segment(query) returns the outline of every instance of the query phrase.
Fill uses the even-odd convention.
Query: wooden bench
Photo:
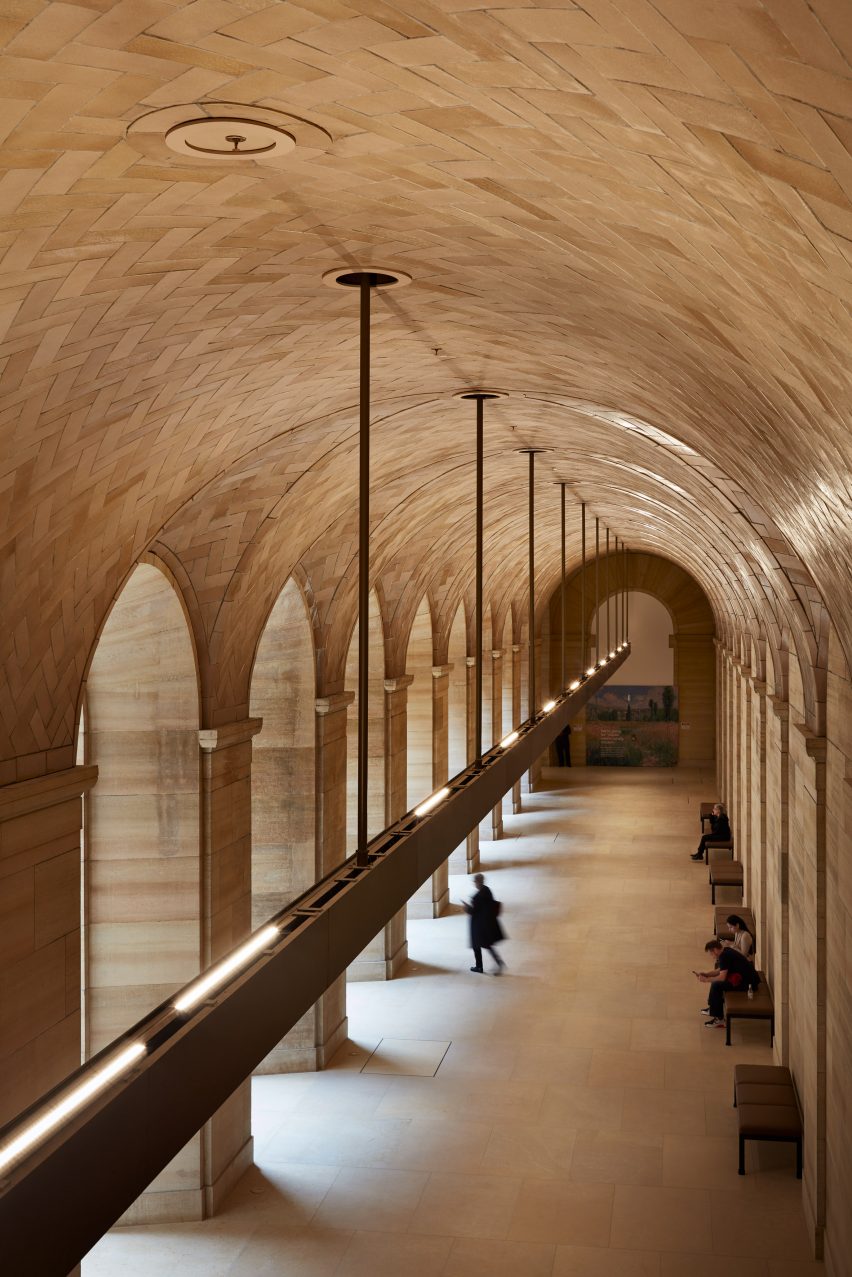
[[[796,1176],[802,1178],[802,1161],[803,1125],[794,1083],[789,1069],[779,1066],[736,1065],[735,1069],[734,1092],[734,1104],[737,1109],[739,1141],[739,1175],[745,1175],[745,1143],[748,1139],[761,1141],[794,1143],[796,1147]]]
[[[707,849],[705,856],[706,862],[710,868],[711,873],[714,865],[724,865],[733,861],[733,848],[714,847]]]
[[[702,802],[699,807],[700,823],[702,834],[704,833],[705,827],[705,822],[709,823],[715,804],[714,802]]]
[[[732,837],[727,839],[708,840],[705,844],[704,851],[704,856],[705,864],[709,863],[710,853],[722,851],[726,853],[728,859],[734,859],[734,846]]]
[[[739,887],[741,900],[743,895],[743,866],[741,862],[733,860],[711,866],[710,871],[711,898],[714,905],[716,904],[716,889],[723,886]]]
[[[763,972],[758,972],[761,982],[750,999],[746,990],[726,990],[724,994],[724,1003],[726,1030],[726,1045],[731,1046],[731,1024],[734,1019],[768,1020],[770,1025],[770,1046],[774,1042],[775,1022],[774,1004],[771,989]]]

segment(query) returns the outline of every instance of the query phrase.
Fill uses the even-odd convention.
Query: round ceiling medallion
[[[150,112],[131,123],[127,131],[127,143],[137,151],[153,160],[175,162],[176,155],[185,163],[196,165],[251,165],[277,166],[287,162],[297,147],[300,159],[309,160],[328,149],[332,141],[331,135],[322,127],[300,117],[265,107],[216,101],[171,106]]]
[[[193,119],[173,126],[165,133],[166,146],[181,155],[247,158],[270,157],[273,152],[279,155],[294,151],[296,144],[292,134],[266,122],[230,117]]]
[[[383,292],[395,287],[404,287],[411,282],[411,275],[399,269],[373,265],[365,265],[357,267],[339,268],[325,272],[322,276],[322,283],[326,286],[332,288],[351,289],[360,287],[362,276],[368,276],[371,287]]]

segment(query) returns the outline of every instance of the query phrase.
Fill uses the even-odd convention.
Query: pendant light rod
[[[469,390],[456,393],[455,398],[476,401],[476,449],[475,510],[475,561],[474,674],[475,678],[474,701],[474,761],[479,761],[483,752],[483,697],[482,684],[483,662],[483,569],[484,547],[483,533],[484,521],[484,401],[506,398],[506,392],[494,390]]]
[[[579,631],[581,638],[581,659],[580,663],[581,671],[585,671],[588,659],[587,627],[586,610],[586,502],[581,502],[581,555],[582,559],[581,578],[581,610]]]
[[[529,719],[535,718],[537,710],[535,659],[535,531],[534,527],[535,511],[534,485],[535,481],[535,455],[548,449],[524,448],[520,452],[529,456],[528,480],[528,539],[529,561],[529,602],[528,625],[529,651],[528,681],[529,701]]]
[[[595,625],[596,629],[595,634],[595,665],[600,664],[600,631],[599,604],[599,566],[600,548],[599,525],[599,517],[595,516],[595,523]]]
[[[370,342],[371,282],[369,273],[363,272],[359,282],[360,307],[359,428],[359,565],[358,598],[359,637],[358,654],[358,755],[357,778],[357,837],[356,864],[367,864],[368,823],[369,625],[370,475]]]
[[[605,653],[608,658],[611,649],[610,620],[610,531],[607,526],[606,533],[605,583],[606,611],[606,648]]]
[[[561,491],[561,557],[560,598],[560,640],[561,662],[561,675],[560,690],[564,693],[566,685],[565,666],[566,666],[565,643],[566,566],[566,519],[565,496],[566,485],[563,481],[560,485]]]
[[[614,567],[616,583],[614,594],[614,634],[616,650],[620,644],[621,592],[621,565],[619,555],[619,539],[617,534],[614,539]]]
[[[484,509],[484,411],[482,395],[476,398],[476,494],[475,569],[475,759],[481,758],[483,750],[483,691],[482,687],[483,645],[483,547]]]

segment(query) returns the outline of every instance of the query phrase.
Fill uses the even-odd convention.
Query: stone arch
[[[646,593],[659,600],[667,609],[672,619],[675,680],[680,689],[681,719],[691,725],[681,735],[681,763],[710,762],[715,756],[715,618],[709,600],[698,582],[679,565],[661,556],[630,550],[626,567],[626,577],[630,592]],[[582,596],[580,571],[575,571],[566,581],[566,615],[572,619],[566,626],[566,669],[580,671],[589,648],[590,625],[595,609],[594,581],[588,561],[584,612],[581,617]],[[551,669],[559,670],[559,656],[553,649],[559,638],[560,592],[556,588],[547,601],[551,639]],[[610,571],[610,595],[620,589],[623,583],[624,562]],[[551,682],[550,691],[554,694],[560,689]],[[604,587],[601,581],[600,600],[603,604]]]
[[[262,719],[263,727],[253,741],[251,783],[252,873],[252,930],[262,925],[272,915],[308,888],[316,879],[315,653],[309,613],[300,585],[291,577],[285,584],[269,616],[255,654],[250,691],[250,716]],[[259,1067],[258,1072],[270,1073],[316,1067],[317,1008],[310,1009]]]
[[[85,757],[99,768],[98,783],[85,800],[83,974],[85,1015],[83,1054],[94,1054],[197,975],[203,961],[202,874],[200,839],[199,748],[200,705],[195,651],[181,598],[161,564],[148,562],[135,567],[111,609],[90,664],[86,686]],[[141,1212],[148,1219],[202,1217],[203,1137],[199,1132],[149,1186]]]

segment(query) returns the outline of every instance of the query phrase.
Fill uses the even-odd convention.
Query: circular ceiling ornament
[[[392,288],[407,286],[413,280],[411,275],[398,269],[372,265],[342,268],[338,267],[322,274],[322,283],[329,288],[352,289],[360,287],[362,278],[365,274],[370,277],[370,286],[380,291],[387,291]]]
[[[302,118],[268,108],[244,104],[211,101],[172,106],[148,113],[130,124],[127,131],[127,144],[151,159],[173,163],[175,154],[189,164],[244,165],[278,166],[286,162],[298,147],[300,158],[310,158],[328,149],[332,141],[331,135],[324,129]]]
[[[455,392],[452,397],[461,400],[474,400],[481,399],[482,401],[504,399],[509,397],[508,392],[487,388],[480,389],[467,389]]]
[[[273,152],[277,155],[287,154],[295,149],[295,140],[289,132],[264,122],[230,117],[215,117],[191,120],[172,126],[165,134],[166,146],[179,154],[199,155],[230,158],[248,158],[269,157]]]

